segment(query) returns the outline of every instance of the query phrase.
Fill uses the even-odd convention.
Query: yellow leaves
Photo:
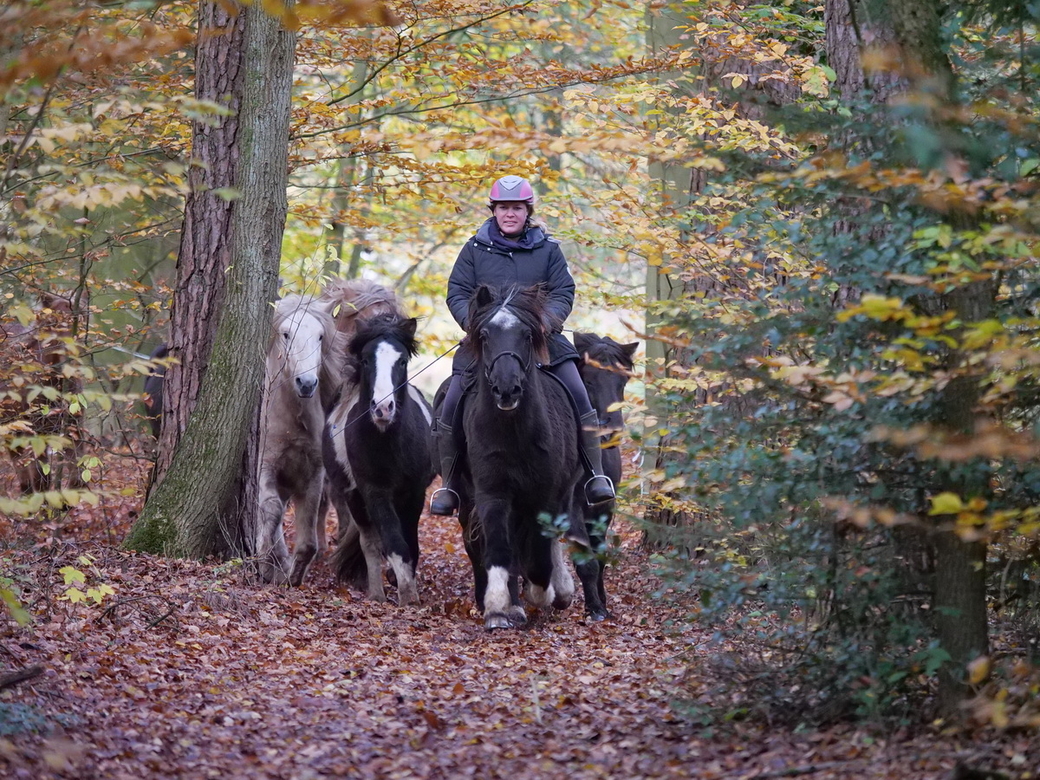
[[[979,685],[989,677],[991,666],[990,657],[983,655],[973,660],[967,665],[968,681],[969,685]]]
[[[857,305],[853,305],[838,313],[837,318],[840,322],[844,322],[859,314],[878,321],[896,321],[904,319],[910,315],[910,311],[905,306],[901,299],[894,297],[886,297],[874,294],[864,294]]]
[[[932,516],[941,515],[957,514],[966,508],[957,494],[950,492],[943,492],[931,498],[931,507],[928,514]]]

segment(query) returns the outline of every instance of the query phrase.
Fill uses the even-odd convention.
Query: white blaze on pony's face
[[[404,380],[406,356],[402,351],[387,341],[379,341],[371,357],[374,373],[370,403],[370,412],[373,423],[380,429],[385,429],[394,421],[397,409],[396,398],[396,389]]]
[[[302,398],[311,398],[317,390],[322,360],[322,344],[326,330],[320,320],[301,307],[286,317],[279,330],[279,334],[284,352],[284,363],[285,373],[292,377],[296,393]]]

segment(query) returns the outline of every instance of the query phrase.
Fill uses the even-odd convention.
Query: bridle
[[[485,360],[486,365],[484,371],[486,379],[490,380],[490,376],[497,362],[504,357],[511,357],[517,360],[525,374],[529,373],[530,363],[530,359],[526,360],[519,354],[511,350],[506,350],[496,354],[489,362]],[[484,345],[482,345],[482,352],[483,354]]]
[[[526,359],[515,351],[511,350],[505,350],[497,353],[488,361],[486,357],[486,343],[482,339],[481,344],[481,352],[484,359],[485,368],[484,370],[485,378],[490,381],[490,376],[497,362],[502,358],[511,357],[517,361],[525,375],[529,372],[531,364],[531,355],[532,347],[529,339],[528,342],[528,356]]]

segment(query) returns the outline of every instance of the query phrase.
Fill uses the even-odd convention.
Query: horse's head
[[[574,336],[574,344],[581,358],[579,370],[593,407],[597,410],[600,427],[612,432],[620,432],[624,426],[621,410],[614,407],[623,400],[625,386],[634,366],[633,359],[638,343],[621,344],[608,337],[576,332]]]
[[[311,299],[291,294],[277,302],[273,326],[273,341],[268,357],[276,359],[275,368],[286,380],[290,379],[299,398],[311,398],[318,388],[323,359],[334,336],[332,317],[321,307],[312,305]]]
[[[538,362],[544,362],[548,360],[544,288],[540,286],[518,290],[511,290],[502,295],[483,285],[476,292],[471,300],[469,321],[472,325],[467,339],[474,341],[475,350],[480,356],[479,360],[497,407],[504,411],[513,411],[519,406],[529,375]]]
[[[369,413],[372,421],[379,430],[387,430],[396,419],[407,390],[407,368],[410,357],[416,354],[418,346],[415,337],[417,322],[416,318],[403,318],[396,314],[386,314],[361,322],[350,346],[351,353],[359,365],[360,400],[369,404]]]

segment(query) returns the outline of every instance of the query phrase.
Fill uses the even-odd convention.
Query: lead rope
[[[403,384],[396,387],[389,393],[376,403],[379,403],[395,394],[400,389],[410,384],[412,380],[430,368],[457,348],[461,343],[461,341],[455,343],[444,352],[437,356],[429,363],[417,372],[409,377]],[[331,435],[335,435],[336,430],[344,431],[351,425],[359,422],[364,418],[359,417],[354,423],[347,425],[338,426],[334,424],[330,426]]]

